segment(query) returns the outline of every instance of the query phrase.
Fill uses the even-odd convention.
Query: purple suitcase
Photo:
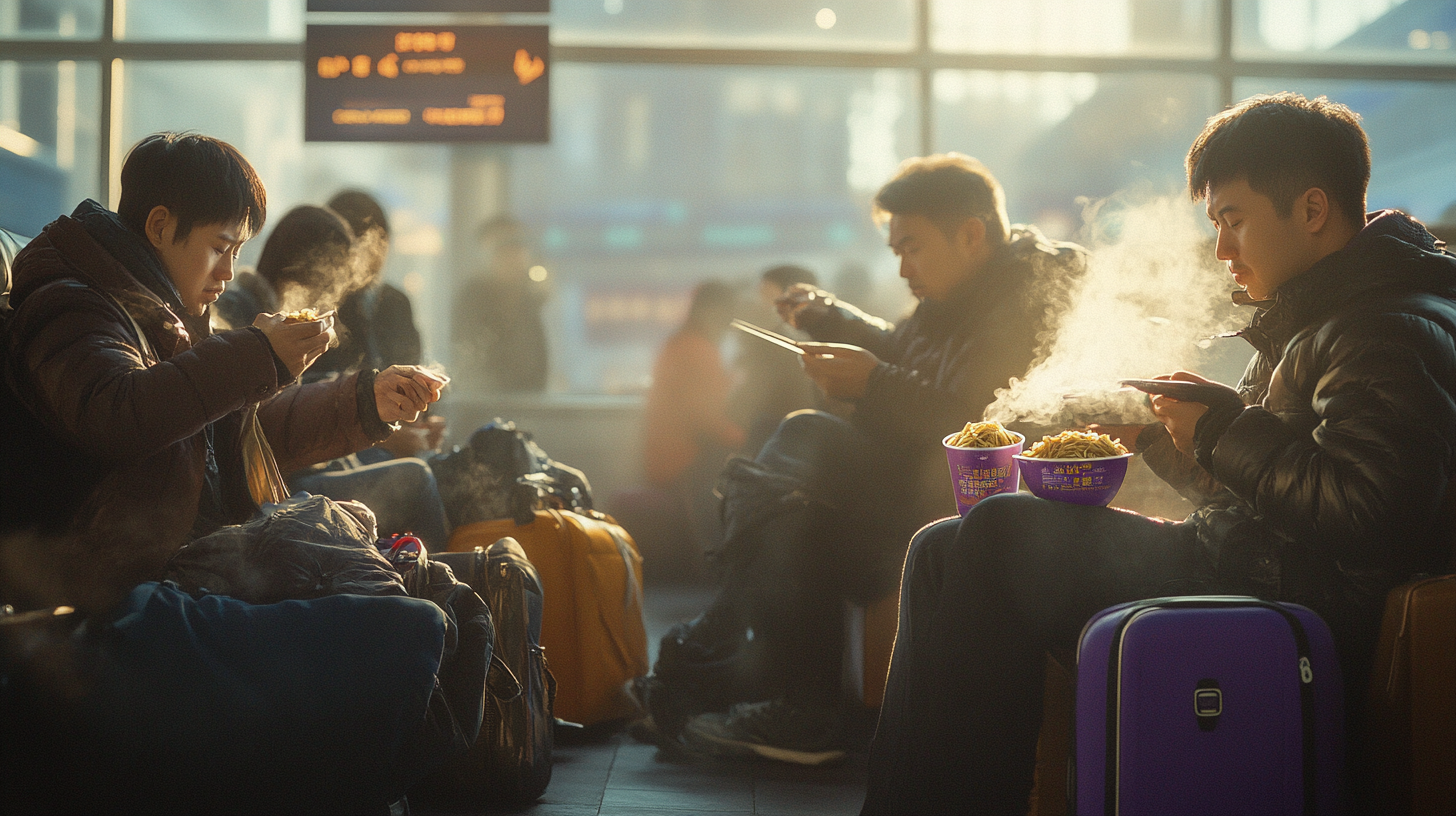
[[[1112,607],[1095,615],[1082,630],[1077,659],[1074,800],[1077,814],[1333,814],[1339,812],[1344,745],[1342,681],[1331,635],[1320,617],[1304,607],[1241,596],[1194,596],[1146,600]]]

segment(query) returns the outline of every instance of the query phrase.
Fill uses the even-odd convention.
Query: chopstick
[[[734,319],[729,324],[734,328],[794,352],[800,355],[805,355],[806,351],[789,338],[771,331],[764,329],[742,320]]]

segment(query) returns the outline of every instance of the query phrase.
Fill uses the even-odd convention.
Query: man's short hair
[[[121,196],[117,211],[122,223],[137,234],[144,234],[147,216],[156,206],[165,206],[178,220],[174,241],[183,241],[196,225],[239,222],[244,233],[240,238],[245,239],[257,235],[266,221],[266,191],[254,168],[235,147],[218,139],[194,133],[161,132],[145,137],[129,151],[121,171]]]
[[[335,194],[327,203],[327,207],[342,216],[357,237],[361,237],[371,229],[380,229],[385,236],[389,236],[389,224],[385,211],[375,198],[363,190],[353,189],[346,189]]]
[[[1003,187],[980,161],[963,154],[953,152],[909,159],[902,163],[896,175],[875,196],[874,209],[876,220],[882,223],[894,215],[920,215],[928,218],[949,237],[969,218],[978,218],[985,224],[988,240],[993,244],[1005,243],[1009,237],[1009,225]]]
[[[780,289],[786,289],[795,284],[802,283],[817,286],[818,282],[815,274],[806,268],[790,264],[772,267],[761,274],[761,281],[773,284]]]
[[[1252,96],[1210,118],[1189,151],[1186,161],[1189,191],[1194,201],[1203,200],[1210,185],[1244,178],[1250,188],[1270,199],[1281,218],[1290,216],[1295,198],[1310,188],[1321,188],[1344,216],[1357,225],[1363,223],[1367,187],[1370,175],[1370,153],[1368,140],[1355,112],[1322,96],[1311,100],[1295,93]]]

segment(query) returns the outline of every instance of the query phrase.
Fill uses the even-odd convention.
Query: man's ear
[[[176,220],[165,205],[156,205],[148,214],[144,222],[144,230],[145,236],[154,248],[160,249],[169,238],[175,234]]]
[[[964,220],[956,232],[956,238],[957,248],[968,254],[974,253],[986,241],[986,224],[981,218],[972,216]]]
[[[1307,233],[1312,234],[1319,233],[1332,218],[1331,203],[1327,194],[1322,188],[1312,187],[1307,190],[1296,199],[1294,207],[1294,213],[1301,221],[1303,227]]]

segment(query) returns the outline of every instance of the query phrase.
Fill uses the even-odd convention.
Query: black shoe
[[[820,765],[844,760],[848,753],[840,747],[839,716],[830,712],[799,709],[781,700],[736,704],[726,713],[701,714],[689,720],[683,730],[683,737],[689,747],[717,756],[759,756],[780,761],[805,765]]]

